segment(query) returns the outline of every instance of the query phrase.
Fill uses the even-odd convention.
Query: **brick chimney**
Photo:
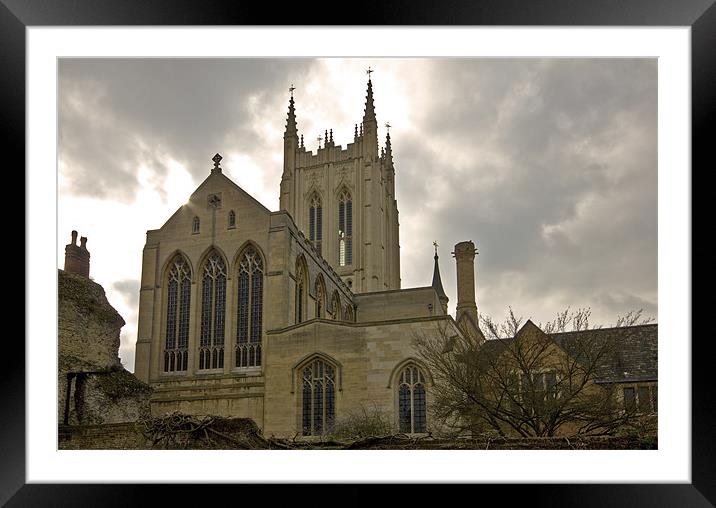
[[[473,241],[464,241],[455,245],[453,255],[456,259],[457,279],[457,302],[455,319],[459,324],[465,317],[469,317],[475,327],[478,327],[478,318],[475,295],[474,259],[477,252]]]
[[[65,260],[64,269],[66,272],[78,274],[83,276],[89,278],[89,268],[90,254],[86,247],[87,237],[81,237],[79,247],[77,244],[78,231],[73,230],[71,234],[72,238],[72,242],[65,247]]]

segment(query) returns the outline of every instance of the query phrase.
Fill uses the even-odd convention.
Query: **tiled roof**
[[[621,382],[655,380],[658,376],[658,324],[653,324],[626,327],[606,328],[548,334],[556,343],[572,356],[576,356],[580,346],[586,341],[594,340],[597,344],[614,339],[615,349],[604,357],[597,369],[596,382],[616,381]],[[486,353],[497,354],[511,343],[515,339],[497,339],[486,341],[482,347]]]

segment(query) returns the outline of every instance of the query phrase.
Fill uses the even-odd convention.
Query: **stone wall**
[[[138,380],[123,368],[118,356],[121,328],[126,322],[109,303],[101,286],[88,278],[58,269],[58,420],[60,424],[92,424],[130,422],[149,414],[149,397],[152,388]]]

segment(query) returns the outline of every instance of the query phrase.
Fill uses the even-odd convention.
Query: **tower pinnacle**
[[[393,166],[392,149],[390,134],[389,130],[391,126],[388,122],[385,124],[387,131],[385,147],[385,156],[387,164],[391,167]]]
[[[370,78],[370,73],[375,72],[369,68],[367,72],[369,76],[367,87],[367,92],[365,110],[363,120],[364,124],[369,121],[376,121],[373,95],[372,82]]]
[[[431,286],[435,289],[441,304],[444,313],[447,313],[447,308],[448,298],[444,291],[441,279],[438,260],[439,258],[437,251],[438,245],[434,240],[433,245],[435,249],[434,260],[434,269],[432,282]]]
[[[291,96],[290,96],[288,112],[287,117],[286,129],[284,137],[297,136],[297,125],[295,113],[295,106],[293,94],[295,88],[292,84],[289,89]]]

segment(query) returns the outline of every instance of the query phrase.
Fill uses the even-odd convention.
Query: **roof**
[[[614,350],[604,357],[597,368],[595,382],[627,382],[657,380],[658,376],[658,325],[654,324],[625,327],[604,328],[548,334],[554,341],[572,357],[577,357],[580,349],[586,342],[592,341],[596,344],[602,344],[613,339],[615,346]],[[512,342],[515,338],[487,340],[481,348],[487,353],[498,354]]]

